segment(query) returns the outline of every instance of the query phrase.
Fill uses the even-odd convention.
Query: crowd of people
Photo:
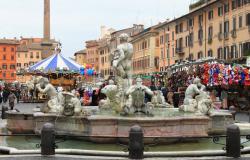
[[[18,103],[19,103],[21,95],[21,89],[19,84],[13,84],[15,83],[11,84],[6,83],[2,85],[0,85],[0,104],[4,104],[8,103],[9,105],[9,107],[12,111],[14,108],[15,102]]]

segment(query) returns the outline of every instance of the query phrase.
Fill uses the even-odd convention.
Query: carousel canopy
[[[35,71],[50,72],[54,72],[62,70],[72,71],[79,72],[81,67],[82,66],[78,64],[74,61],[69,58],[66,58],[59,53],[57,54],[55,54],[41,61],[30,67],[29,66],[29,70],[30,72]]]

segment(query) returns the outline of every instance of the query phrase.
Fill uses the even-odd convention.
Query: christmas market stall
[[[235,107],[241,110],[249,110],[250,106],[249,105],[249,96],[248,94],[250,86],[250,72],[249,68],[243,65],[230,63],[225,63],[224,61],[211,58],[209,59],[203,59],[198,61],[192,62],[185,62],[171,66],[168,70],[164,75],[167,80],[166,86],[167,86],[174,92],[180,95],[179,100],[181,96],[182,97],[187,86],[192,83],[195,77],[199,77],[202,81],[203,84],[207,86],[208,92],[209,90],[214,101],[218,108],[222,108],[227,109],[231,107]],[[180,99],[178,105],[180,105],[181,101]]]

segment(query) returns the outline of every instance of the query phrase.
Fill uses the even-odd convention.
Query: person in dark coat
[[[8,97],[10,93],[8,89],[6,87],[3,91],[3,102],[6,103],[8,99]]]
[[[92,100],[90,105],[93,106],[98,106],[98,93],[97,95],[96,90],[94,90],[92,96]]]

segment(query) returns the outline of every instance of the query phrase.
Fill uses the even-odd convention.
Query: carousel
[[[61,53],[56,53],[50,57],[41,61],[34,65],[29,68],[29,73],[33,75],[47,77],[52,85],[56,86],[60,86],[70,90],[74,88],[76,84],[76,79],[75,79],[79,74],[82,67],[82,66],[78,64],[72,60],[63,56]]]
[[[35,87],[39,80],[39,78],[44,77],[48,78],[50,84],[54,86],[60,91],[64,90],[65,91],[70,91],[76,88],[78,80],[78,78],[82,76],[86,73],[86,75],[93,75],[95,70],[89,67],[85,67],[80,65],[73,60],[65,57],[58,51],[57,53],[41,61],[30,67],[29,68],[27,74],[31,75],[32,77],[31,81],[27,82],[26,83],[29,89],[30,94],[32,98],[28,98],[28,101],[32,100],[32,102],[35,101],[41,101],[47,97],[44,95],[39,95],[36,90],[36,87]]]

